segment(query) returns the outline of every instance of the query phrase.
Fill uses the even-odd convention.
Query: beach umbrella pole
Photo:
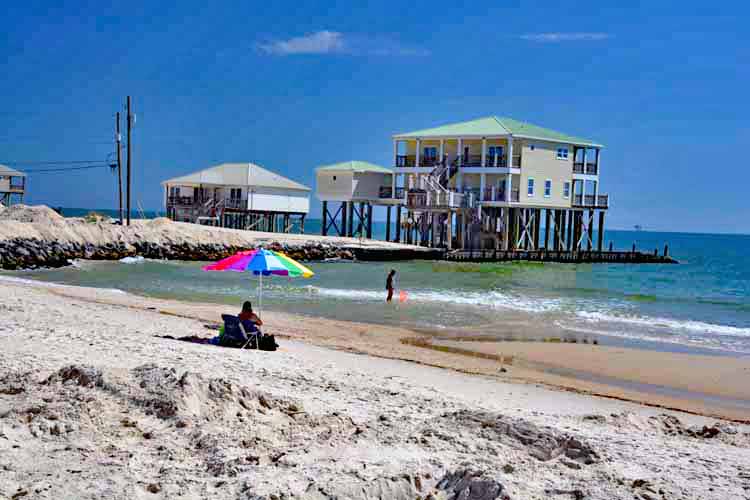
[[[262,310],[262,304],[263,284],[263,276],[262,271],[259,275],[259,300],[258,317],[260,318]]]

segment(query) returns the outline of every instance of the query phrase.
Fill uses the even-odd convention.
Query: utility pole
[[[127,194],[127,225],[130,226],[131,220],[131,179],[132,157],[132,125],[131,102],[131,96],[127,96],[127,169],[126,180],[127,186],[126,190]]]
[[[119,217],[120,225],[123,225],[124,221],[123,206],[122,174],[121,142],[120,119],[120,113],[119,110],[116,114],[116,156],[117,160],[118,182],[119,204]]]

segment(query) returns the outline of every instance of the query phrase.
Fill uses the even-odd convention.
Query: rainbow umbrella
[[[251,272],[259,277],[259,314],[262,309],[262,296],[263,276],[276,275],[281,276],[311,278],[314,274],[311,270],[280,252],[260,248],[255,250],[243,251],[202,268],[206,271],[222,271]]]

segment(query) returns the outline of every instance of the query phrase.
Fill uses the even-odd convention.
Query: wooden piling
[[[373,207],[371,203],[367,203],[367,214],[366,231],[367,237],[368,239],[372,239],[372,217]],[[389,210],[389,214],[390,216],[390,212]]]
[[[390,241],[391,227],[391,206],[387,206],[386,209],[386,224],[385,241],[388,242]]]
[[[602,250],[604,230],[604,225],[605,211],[600,209],[599,214],[598,226],[597,243],[597,249],[600,253]],[[610,250],[611,252],[611,247]]]
[[[399,243],[401,242],[401,205],[396,205],[396,218],[395,237],[395,241]]]
[[[344,201],[341,205],[341,227],[339,230],[339,236],[348,236],[348,218],[347,220],[348,212],[348,203]]]
[[[349,215],[347,216],[349,224],[349,226],[347,230],[346,231],[346,235],[350,237],[350,238],[354,236],[354,203],[355,202],[351,201],[348,203],[349,207]]]

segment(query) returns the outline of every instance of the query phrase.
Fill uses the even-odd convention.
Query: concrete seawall
[[[136,221],[129,227],[112,224],[109,220],[76,218],[66,219],[44,206],[33,207],[15,206],[0,211],[0,268],[8,270],[26,268],[66,266],[72,259],[114,260],[137,255],[147,258],[176,260],[207,261],[217,260],[242,250],[263,247],[284,252],[294,259],[309,261],[329,259],[393,261],[400,260],[441,258],[441,251],[408,245],[371,240],[311,235],[269,233],[218,228],[175,222],[164,219]]]

